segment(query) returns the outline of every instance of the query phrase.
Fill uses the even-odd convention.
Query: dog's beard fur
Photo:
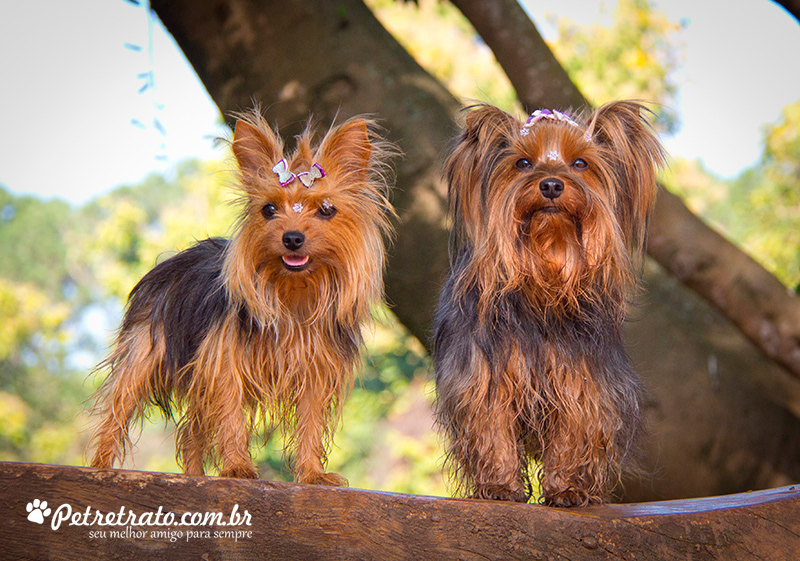
[[[104,364],[112,372],[99,392],[95,412],[101,417],[93,437],[94,454],[92,465],[105,468],[122,461],[129,445],[128,424],[145,414],[148,401],[160,406],[168,417],[179,411],[178,458],[187,473],[202,474],[207,463],[217,464],[223,476],[257,477],[247,446],[259,420],[265,433],[273,424],[283,425],[297,480],[309,483],[344,484],[340,475],[324,473],[326,453],[340,409],[357,367],[362,346],[361,327],[383,296],[384,240],[390,235],[392,211],[387,199],[385,164],[395,149],[377,136],[372,121],[354,118],[332,129],[316,146],[310,126],[297,140],[297,149],[285,156],[282,142],[256,111],[239,116],[232,146],[238,164],[241,214],[231,240],[208,239],[158,265],[133,288],[115,349]],[[298,178],[282,187],[272,167],[284,157],[290,170],[300,173],[319,163],[327,174],[307,188]],[[287,244],[287,233],[304,237],[300,245]]]
[[[638,425],[639,381],[631,369],[619,333],[627,298],[635,284],[635,271],[643,246],[647,216],[655,199],[655,167],[664,160],[660,145],[642,116],[643,107],[633,102],[618,102],[600,108],[577,126],[562,122],[539,122],[522,136],[520,122],[497,108],[482,105],[468,115],[466,128],[456,142],[446,165],[453,227],[452,270],[437,311],[435,350],[438,418],[450,440],[449,457],[462,488],[476,496],[525,500],[530,494],[527,465],[533,456],[542,462],[539,477],[545,501],[558,505],[602,501],[630,450]],[[558,180],[564,188],[558,197],[544,197],[543,180]]]

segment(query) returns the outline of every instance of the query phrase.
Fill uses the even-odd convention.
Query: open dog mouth
[[[286,268],[292,271],[300,271],[306,268],[310,261],[310,257],[308,255],[288,254],[281,257]]]

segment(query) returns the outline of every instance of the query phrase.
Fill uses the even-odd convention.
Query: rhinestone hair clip
[[[543,120],[550,120],[560,122],[564,122],[581,129],[581,127],[569,114],[556,110],[542,109],[538,109],[531,114],[525,122],[520,130],[520,133],[523,137],[529,134],[531,128],[539,122]],[[591,133],[587,130],[584,137],[587,141],[591,141]]]
[[[307,188],[311,187],[315,180],[326,176],[325,171],[321,165],[317,163],[312,164],[308,171],[302,172],[296,174],[289,170],[287,161],[283,157],[271,170],[277,174],[281,186],[285,186],[292,182],[296,178],[300,180]]]

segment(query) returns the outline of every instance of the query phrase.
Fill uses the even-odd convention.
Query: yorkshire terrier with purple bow
[[[627,302],[636,284],[648,219],[657,194],[655,175],[666,154],[646,119],[649,112],[639,102],[612,102],[577,120],[559,111],[537,110],[524,123],[497,108],[483,104],[472,109],[446,163],[450,210],[453,219],[451,269],[437,309],[434,348],[437,394],[437,418],[448,439],[448,459],[463,490],[473,497],[525,502],[531,498],[535,476],[544,504],[566,506],[604,502],[620,479],[623,466],[629,463],[640,428],[641,385],[626,353],[621,332]]]
[[[109,468],[122,461],[129,446],[128,424],[146,414],[148,404],[158,405],[169,418],[179,411],[178,458],[186,474],[203,475],[207,463],[214,463],[223,477],[259,477],[248,448],[253,431],[278,423],[285,429],[293,454],[292,468],[298,483],[346,485],[347,481],[337,473],[325,473],[326,453],[341,406],[362,354],[362,325],[382,298],[385,240],[391,232],[391,212],[384,175],[387,158],[396,150],[376,135],[373,122],[357,117],[331,129],[317,145],[309,128],[297,138],[297,149],[285,155],[282,141],[255,110],[238,118],[231,148],[238,163],[242,210],[233,239],[209,238],[157,265],[133,288],[114,350],[104,363],[111,372],[98,394],[96,412],[101,416],[93,436],[93,467]]]

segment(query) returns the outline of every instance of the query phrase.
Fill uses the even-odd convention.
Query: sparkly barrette
[[[309,189],[315,180],[327,176],[322,166],[316,162],[312,164],[308,171],[295,174],[289,170],[287,162],[283,157],[271,170],[277,174],[281,186],[285,186],[292,182],[297,177]]]
[[[288,169],[288,165],[285,158],[279,161],[272,169],[273,172],[277,174],[281,186],[284,186],[290,183],[294,180],[296,176]]]
[[[301,172],[297,174],[297,178],[308,188],[312,185],[315,180],[327,176],[322,166],[317,163],[313,163],[307,172]]]
[[[540,121],[545,120],[550,120],[560,122],[564,122],[576,127],[581,128],[581,126],[568,114],[557,110],[539,109],[532,113],[525,122],[520,130],[520,134],[523,136],[529,134],[531,128]],[[587,141],[591,141],[591,134],[587,130],[584,136]]]

